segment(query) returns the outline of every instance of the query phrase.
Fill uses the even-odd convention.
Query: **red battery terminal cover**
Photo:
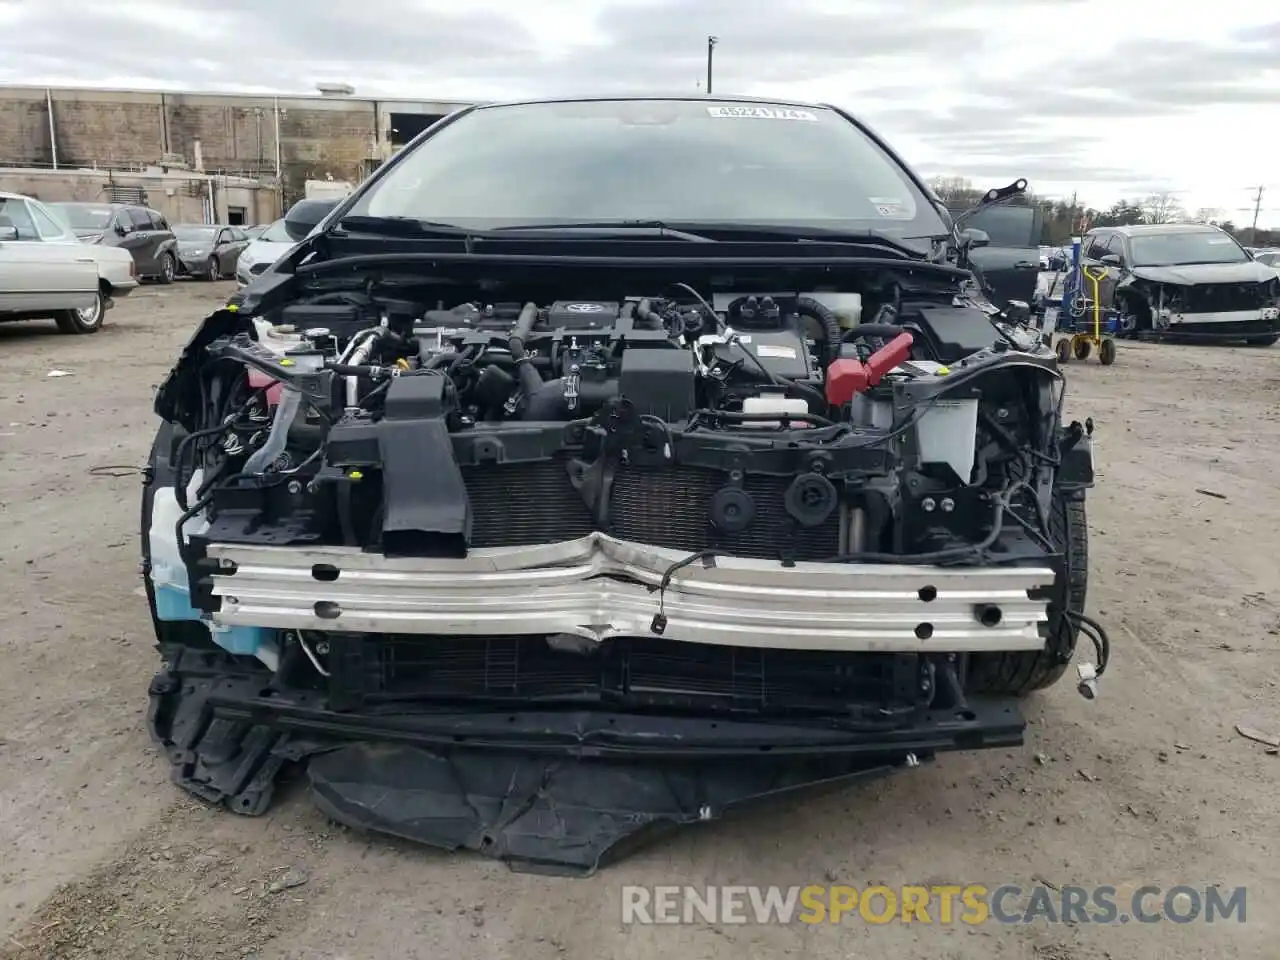
[[[869,357],[865,363],[855,358],[841,358],[834,361],[827,367],[825,392],[827,401],[833,406],[839,407],[849,402],[853,397],[877,385],[888,372],[909,359],[913,342],[912,333],[904,332],[899,334]]]

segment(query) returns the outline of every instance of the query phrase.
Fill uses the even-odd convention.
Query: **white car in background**
[[[269,226],[243,250],[237,263],[235,275],[238,282],[241,286],[248,284],[253,278],[264,272],[282,256],[295,246],[295,242],[288,234],[285,228],[285,222],[283,217]]]
[[[98,332],[114,299],[130,294],[139,284],[134,258],[127,250],[117,247],[82,244],[64,216],[37,200],[19,194],[0,192],[0,321],[53,318],[63,333],[86,334]]]

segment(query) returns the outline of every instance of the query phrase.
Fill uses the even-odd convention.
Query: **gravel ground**
[[[1108,624],[1116,652],[1099,701],[1088,703],[1067,682],[1028,702],[1028,744],[1020,750],[952,756],[889,781],[680,834],[586,881],[513,875],[492,862],[361,837],[330,825],[293,791],[260,820],[210,810],[178,792],[144,731],[145,691],[156,662],[137,574],[138,476],[153,430],[151,393],[196,322],[229,291],[224,284],[145,287],[110,313],[107,327],[96,337],[61,337],[49,323],[0,326],[0,594],[14,601],[0,633],[0,956],[16,958],[403,958],[430,957],[612,958],[773,956],[1068,960],[1274,956],[1280,874],[1277,775],[1280,758],[1234,732],[1237,722],[1280,733],[1276,652],[1280,642],[1280,498],[1280,351],[1122,344],[1117,365],[1072,364],[1070,415],[1095,418],[1101,475],[1090,505],[1093,556],[1090,612]],[[914,924],[630,926],[620,924],[622,884],[1005,883],[1249,886],[1247,923],[1022,926]]]

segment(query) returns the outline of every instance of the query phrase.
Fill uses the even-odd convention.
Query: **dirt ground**
[[[298,958],[682,958],[764,957],[1077,960],[1275,956],[1280,888],[1280,756],[1234,732],[1237,722],[1280,733],[1280,496],[1280,350],[1122,344],[1117,365],[1072,364],[1069,414],[1094,417],[1101,474],[1090,504],[1093,555],[1090,611],[1110,628],[1115,650],[1099,701],[1086,702],[1069,681],[1028,702],[1028,742],[1023,749],[954,756],[871,786],[682,833],[584,881],[514,875],[493,862],[357,836],[327,823],[300,795],[287,795],[262,819],[248,819],[203,807],[178,791],[144,731],[146,688],[156,662],[138,574],[138,475],[153,433],[151,393],[195,324],[229,288],[181,283],[143,289],[113,310],[99,336],[65,338],[43,323],[0,326],[0,589],[11,605],[0,629],[0,953],[6,958]],[[1022,926],[914,924],[622,926],[623,884],[826,884],[911,883],[1194,885],[1248,886],[1247,923]]]

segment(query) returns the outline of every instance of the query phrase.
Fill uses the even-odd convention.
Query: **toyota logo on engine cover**
[[[605,308],[602,305],[594,303],[572,303],[565,306],[565,309],[570,312],[579,313],[595,313],[604,312]]]

